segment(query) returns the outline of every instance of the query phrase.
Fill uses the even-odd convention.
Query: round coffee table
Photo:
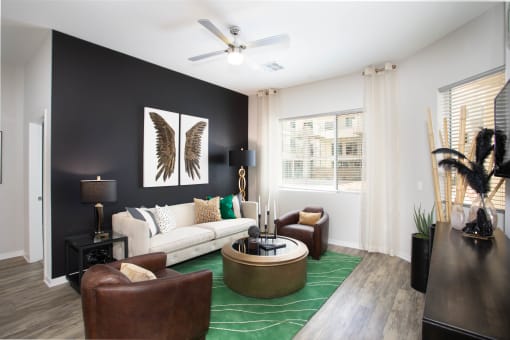
[[[308,250],[305,244],[298,240],[278,235],[276,239],[268,240],[267,244],[275,244],[279,245],[286,244],[282,248],[267,250],[260,246],[254,247],[254,239],[243,238],[226,245],[222,248],[224,283],[231,289],[243,295],[260,298],[273,298],[288,295],[304,287],[306,280],[306,262]],[[258,241],[264,243],[265,239],[259,239]]]

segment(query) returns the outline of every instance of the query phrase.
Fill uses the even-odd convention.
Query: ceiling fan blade
[[[275,44],[286,43],[290,40],[288,35],[286,34],[280,34],[282,35],[277,35],[264,38],[246,43],[246,47],[249,48],[259,47],[269,45]]]
[[[222,54],[223,54],[227,52],[227,50],[221,50],[219,51],[212,52],[204,54],[203,54],[189,58],[187,59],[190,61],[198,61],[207,58]]]
[[[227,37],[210,21],[207,19],[201,19],[197,21],[202,25],[226,44],[226,45],[230,45],[231,43]]]

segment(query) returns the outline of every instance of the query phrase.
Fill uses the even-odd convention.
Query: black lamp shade
[[[233,151],[229,151],[229,165],[232,166],[238,166],[255,167],[256,165],[256,154],[255,150],[231,150]]]
[[[81,200],[82,203],[92,203],[115,202],[117,199],[117,184],[116,180],[81,180],[80,184]]]

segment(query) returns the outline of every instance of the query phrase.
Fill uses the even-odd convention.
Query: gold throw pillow
[[[221,221],[221,215],[219,207],[220,203],[220,197],[215,197],[209,200],[203,200],[194,198],[195,208],[195,223],[197,224],[217,221]]]
[[[316,224],[319,220],[321,218],[321,214],[320,212],[316,213],[300,211],[299,214],[299,219],[298,224],[308,225],[312,226]]]
[[[156,279],[156,276],[150,271],[144,268],[134,264],[130,263],[122,263],[121,266],[120,270],[124,275],[128,277],[131,282],[137,282]]]

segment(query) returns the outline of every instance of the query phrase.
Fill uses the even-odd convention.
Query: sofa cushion
[[[157,279],[156,278],[155,274],[149,270],[137,265],[130,263],[122,263],[120,268],[120,272],[128,277],[131,282],[137,282],[151,280]]]
[[[221,218],[224,219],[232,219],[237,218],[237,217],[234,212],[233,205],[233,200],[234,196],[231,194],[219,199],[220,200],[220,208]],[[210,196],[207,196],[207,200],[210,200],[214,197]]]
[[[154,252],[162,251],[166,253],[186,248],[198,244],[215,239],[215,235],[213,231],[193,226],[186,226],[184,227],[178,227],[173,229],[166,233],[156,235],[152,238],[149,251]]]
[[[176,227],[176,223],[175,218],[171,209],[170,210],[168,206],[161,207],[157,205],[156,204],[155,211],[155,216],[159,229],[161,233],[165,233]]]
[[[243,217],[241,213],[241,200],[239,199],[239,195],[233,195],[232,204],[233,202],[233,210],[236,217],[236,218],[240,218]]]
[[[215,197],[209,200],[203,200],[194,198],[195,208],[195,223],[197,224],[201,223],[217,221],[221,220],[221,216],[219,208],[219,203],[220,199],[219,197]]]
[[[127,212],[134,218],[148,223],[150,233],[150,237],[152,237],[159,233],[158,225],[157,225],[155,217],[152,211],[146,208],[132,208],[126,207]]]
[[[248,218],[241,218],[239,219],[229,219],[220,221],[197,224],[196,223],[195,227],[203,228],[214,232],[215,238],[220,238],[243,231],[248,230],[249,227],[255,224],[255,220]]]
[[[321,217],[321,213],[319,212],[315,213],[311,212],[306,212],[300,211],[299,214],[299,219],[298,224],[308,225],[312,226],[316,224],[319,220]]]

